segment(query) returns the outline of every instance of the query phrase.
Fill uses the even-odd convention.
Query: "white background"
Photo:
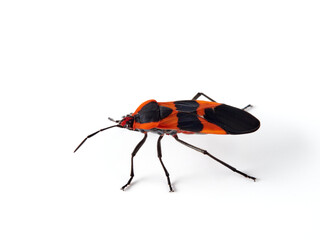
[[[319,1],[69,1],[0,1],[0,98],[1,102],[0,201],[0,239],[249,239],[319,239],[320,166],[319,161],[319,88],[316,84],[320,77],[319,68],[320,60]],[[256,107],[249,111],[260,119],[262,126],[256,133],[239,136],[224,136],[214,135],[194,136],[180,135],[181,139],[205,149],[226,162],[259,179],[257,183],[238,175],[207,157],[176,142],[173,138],[166,136],[162,140],[163,160],[170,173],[175,193],[169,193],[165,176],[156,154],[156,135],[151,135],[136,157],[134,183],[124,192],[119,189],[129,178],[131,152],[143,135],[122,129],[110,129],[91,138],[74,155],[73,150],[88,134],[113,124],[106,117],[120,118],[125,114],[132,112],[144,101],[153,98],[159,101],[168,101],[190,99],[200,90],[218,101],[241,108],[250,103]]]

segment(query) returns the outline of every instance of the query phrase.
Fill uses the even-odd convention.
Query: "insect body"
[[[161,146],[161,140],[165,134],[173,136],[176,140],[184,145],[202,153],[217,161],[231,170],[251,179],[255,180],[257,179],[244,173],[215,157],[206,151],[183,141],[178,138],[178,133],[193,134],[244,134],[256,131],[260,126],[260,121],[249,113],[245,111],[250,105],[242,109],[240,109],[224,104],[218,103],[203,93],[199,93],[191,100],[169,102],[158,102],[154,100],[149,100],[141,104],[134,113],[128,115],[117,121],[110,119],[118,124],[100,130],[88,136],[81,143],[74,152],[89,138],[102,131],[115,127],[125,128],[129,130],[144,132],[144,137],[135,148],[131,155],[131,169],[130,178],[126,184],[120,189],[124,190],[129,186],[134,176],[133,161],[134,157],[146,140],[148,132],[156,133],[160,135],[157,144],[158,157],[166,175],[170,191],[173,192],[173,190],[168,172],[162,161]],[[202,95],[211,101],[196,100]]]

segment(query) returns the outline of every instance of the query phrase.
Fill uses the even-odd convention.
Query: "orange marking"
[[[147,101],[146,101],[140,105],[132,115],[134,116],[136,114],[147,104],[151,102],[158,102],[156,100],[152,99]]]
[[[146,129],[158,128],[158,126],[159,122],[154,122],[144,123],[140,123],[134,122],[133,127],[134,131],[136,129],[144,129],[148,130]]]
[[[201,132],[199,133],[212,134],[227,134],[225,130],[224,130],[220,127],[215,124],[211,123],[204,119],[200,117],[197,118],[201,121],[201,122],[203,126],[203,128]]]
[[[198,100],[197,102],[198,102],[200,106],[199,106],[197,110],[197,114],[200,116],[202,116],[206,113],[204,112],[206,108],[214,108],[220,105],[221,105],[221,103],[211,102]]]
[[[178,119],[177,115],[178,111],[176,109],[174,102],[158,102],[159,106],[162,106],[170,108],[174,111],[167,117],[163,119],[158,122],[140,123],[134,122],[133,129],[144,129],[149,130],[147,129],[157,128],[167,130],[177,130],[178,133],[193,134],[193,132],[182,130],[178,128]],[[201,123],[202,123],[203,127],[202,131],[199,133],[208,134],[227,134],[225,130],[218,126],[205,120],[203,117],[205,114],[205,109],[210,108],[214,108],[222,104],[220,103],[206,101],[198,100],[199,106],[196,112]],[[148,100],[140,105],[137,109],[133,114],[133,116],[137,114],[145,105],[151,102],[156,102],[156,100]]]

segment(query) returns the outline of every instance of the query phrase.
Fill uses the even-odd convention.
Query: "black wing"
[[[260,121],[252,115],[244,110],[233,107],[225,104],[222,104],[214,108],[207,108],[203,111],[206,113],[203,115],[204,119],[211,123],[215,124],[225,130],[229,134],[241,134],[250,133],[255,131],[259,129],[260,125]]]

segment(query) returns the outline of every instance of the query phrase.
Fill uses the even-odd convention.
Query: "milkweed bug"
[[[174,191],[171,184],[169,174],[162,160],[161,145],[161,140],[165,134],[173,136],[175,140],[182,144],[206,155],[220,163],[226,167],[239,174],[255,181],[257,179],[240,171],[212,155],[207,151],[192,145],[178,138],[178,133],[191,134],[244,134],[256,131],[260,126],[260,121],[245,110],[251,106],[251,104],[241,109],[224,104],[218,103],[203,93],[199,92],[190,100],[167,102],[158,102],[154,100],[149,100],[141,104],[134,113],[127,115],[120,120],[116,121],[110,118],[109,119],[117,124],[98,131],[87,136],[74,151],[75,152],[80,148],[85,141],[98,133],[108,129],[116,127],[123,128],[134,131],[138,131],[144,134],[143,138],[134,149],[131,155],[131,169],[129,181],[120,189],[124,190],[129,186],[134,176],[133,161],[134,157],[145,142],[149,132],[158,134],[160,135],[157,142],[157,149],[158,157],[166,175],[170,193]],[[196,100],[202,95],[211,101]]]

